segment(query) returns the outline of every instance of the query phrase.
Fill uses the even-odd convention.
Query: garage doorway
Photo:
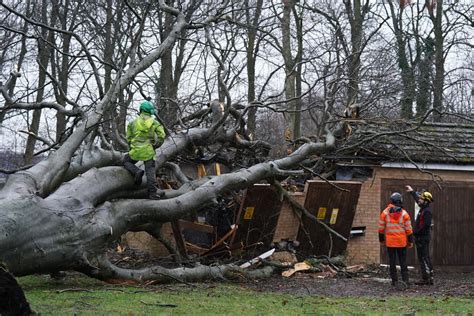
[[[441,182],[441,191],[433,181],[406,180],[394,179],[382,179],[381,183],[380,210],[384,209],[387,205],[391,194],[396,191],[402,193],[404,201],[404,208],[408,211],[414,225],[415,217],[415,201],[405,190],[405,185],[409,184],[416,190],[426,189],[433,193],[435,202],[431,204],[433,212],[433,220],[431,245],[431,256],[435,269],[454,271],[474,271],[474,235],[471,230],[474,225],[474,183],[454,182]],[[418,266],[414,247],[408,251],[408,266]],[[381,263],[388,263],[388,257],[385,247],[381,247]]]

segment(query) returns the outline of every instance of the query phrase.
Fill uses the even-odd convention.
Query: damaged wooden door
[[[307,210],[321,221],[325,223],[344,237],[349,238],[350,233],[360,193],[361,186],[361,182],[337,181],[331,181],[330,183],[323,181],[308,181],[306,185],[306,197],[304,205]],[[303,217],[298,235],[298,239],[301,243],[299,251],[303,256],[316,256],[320,255],[333,256],[343,254],[347,247],[347,243],[340,239],[331,235],[320,225],[309,218]]]
[[[237,222],[238,226],[234,241],[242,241],[248,253],[258,252],[269,247],[272,243],[280,212],[282,205],[282,201],[274,188],[271,185],[257,184],[246,190],[243,202],[239,211]]]

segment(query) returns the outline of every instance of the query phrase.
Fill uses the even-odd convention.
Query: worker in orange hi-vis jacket
[[[407,248],[413,248],[413,234],[410,216],[407,211],[402,208],[402,195],[395,191],[390,198],[390,202],[386,208],[381,212],[379,222],[379,240],[381,244],[386,246],[389,257],[390,269],[390,274],[393,286],[398,285],[398,280],[396,266],[397,257],[398,257],[401,269],[402,281],[408,286],[409,280],[407,262]]]

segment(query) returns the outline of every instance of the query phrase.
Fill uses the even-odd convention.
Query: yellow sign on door
[[[255,207],[248,207],[245,209],[244,218],[245,220],[249,220],[252,219]]]
[[[330,221],[329,223],[331,224],[335,224],[337,219],[339,209],[338,208],[334,208],[333,207],[331,216]]]
[[[317,214],[317,219],[320,220],[324,220],[326,216],[326,207],[320,207]]]

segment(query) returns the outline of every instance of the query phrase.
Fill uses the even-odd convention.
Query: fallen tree
[[[217,203],[219,197],[231,191],[242,189],[263,180],[271,182],[278,176],[285,175],[310,156],[324,153],[335,148],[335,137],[328,131],[325,142],[308,142],[286,158],[264,162],[226,174],[193,181],[186,179],[176,164],[171,163],[172,159],[189,148],[219,144],[230,147],[267,150],[270,145],[238,135],[242,125],[237,111],[232,107],[229,94],[223,111],[220,103],[211,103],[209,109],[194,115],[202,120],[210,114],[212,123],[207,127],[197,127],[170,133],[163,144],[157,151],[156,168],[169,168],[181,182],[178,189],[165,191],[162,200],[146,200],[144,186],[137,187],[128,172],[121,166],[123,153],[109,149],[94,147],[98,135],[102,136],[99,127],[104,122],[104,115],[114,106],[120,91],[132,83],[135,77],[163,56],[174,44],[181,31],[189,25],[184,14],[160,1],[160,8],[176,17],[173,29],[160,45],[140,60],[118,71],[118,76],[92,110],[67,112],[64,106],[54,103],[20,104],[11,99],[7,92],[10,82],[0,87],[9,108],[35,109],[42,107],[50,107],[71,115],[78,116],[68,137],[45,159],[30,167],[11,174],[0,193],[0,259],[15,276],[39,273],[50,273],[67,270],[74,270],[99,279],[119,278],[168,281],[177,279],[185,281],[213,278],[221,278],[244,274],[252,277],[265,276],[272,272],[273,267],[266,267],[261,270],[244,272],[235,265],[182,267],[173,269],[150,267],[139,270],[126,270],[113,265],[108,259],[106,253],[112,244],[127,232],[141,230],[180,218],[192,212]],[[12,73],[11,80],[18,77],[18,73]]]
[[[131,176],[121,166],[103,166],[120,164],[122,154],[98,149],[87,151],[70,158],[64,153],[75,138],[66,141],[62,147],[45,160],[31,168],[11,175],[0,193],[0,258],[15,275],[51,272],[62,270],[76,270],[91,276],[104,279],[114,277],[150,279],[176,274],[183,279],[201,278],[204,274],[216,275],[215,269],[224,272],[232,267],[222,267],[169,270],[153,268],[140,271],[127,271],[112,266],[104,256],[109,246],[123,234],[150,223],[163,223],[180,218],[191,212],[216,203],[219,196],[232,190],[238,190],[265,179],[269,180],[296,166],[309,156],[323,153],[334,147],[335,138],[328,132],[326,142],[305,144],[287,158],[262,163],[228,174],[208,178],[204,181],[184,183],[179,189],[166,191],[164,199],[158,201],[144,199],[144,190],[136,189]],[[164,166],[168,160],[190,145],[225,140],[231,142],[235,134],[224,130],[211,134],[213,127],[170,135],[157,153],[157,168]],[[190,275],[185,278],[184,271]]]
[[[185,183],[178,190],[166,192],[164,199],[159,201],[143,199],[144,192],[136,189],[131,176],[120,166],[101,166],[105,164],[120,164],[122,154],[103,150],[83,151],[81,155],[71,157],[71,162],[66,165],[67,156],[62,154],[63,148],[68,148],[69,140],[56,152],[44,161],[29,169],[13,174],[0,192],[0,241],[1,259],[15,275],[50,272],[61,270],[76,270],[98,278],[124,277],[152,278],[154,274],[162,276],[168,273],[153,268],[139,272],[127,272],[110,266],[104,255],[109,246],[123,234],[149,223],[162,223],[177,219],[191,212],[216,203],[218,197],[226,192],[245,188],[254,183],[283,174],[311,155],[322,153],[334,148],[334,137],[329,133],[325,143],[308,143],[286,158],[260,164],[228,174],[209,178],[205,181]],[[216,139],[227,139],[221,134],[210,135],[211,128],[190,130],[185,133],[171,135],[157,152],[158,167],[165,165],[166,161],[191,144],[210,142]],[[202,268],[187,270],[191,274],[214,273],[215,267],[206,271]],[[177,273],[182,277],[182,272],[169,271],[170,275]],[[231,133],[226,133],[230,139],[236,137]],[[53,177],[54,173],[62,175]]]

